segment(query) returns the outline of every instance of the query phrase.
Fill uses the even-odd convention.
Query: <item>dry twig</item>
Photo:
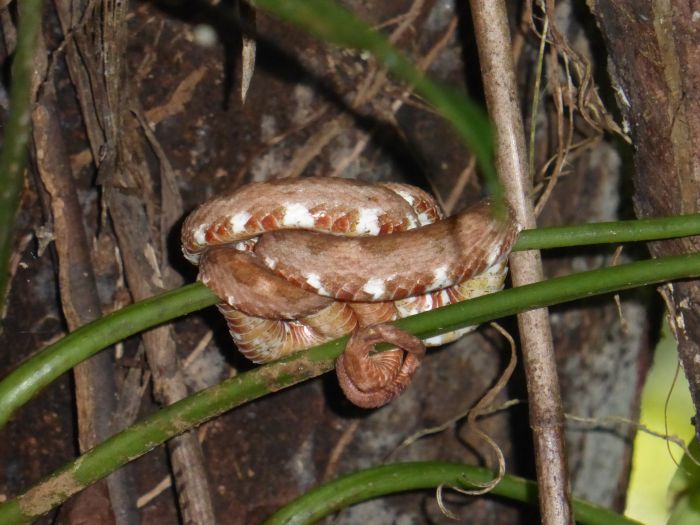
[[[78,2],[72,5],[56,0],[57,10],[65,33],[74,36],[66,47],[69,71],[76,88],[94,161],[98,167],[99,180],[105,187],[105,197],[116,233],[130,291],[136,300],[151,296],[174,284],[163,253],[166,233],[182,211],[171,168],[149,129],[145,134],[161,166],[160,183],[155,185],[145,161],[145,148],[139,125],[126,102],[132,86],[127,81],[124,59],[127,39],[126,22],[128,3],[108,0],[90,2],[85,6]],[[188,433],[169,442],[183,516],[188,523],[215,523],[214,515],[204,471],[202,453],[194,433]],[[175,343],[167,326],[144,334],[143,340],[153,374],[156,396],[163,403],[172,403],[186,396],[187,391],[175,352]],[[78,23],[74,13],[81,14]],[[155,187],[160,187],[160,194],[155,193]],[[134,389],[138,396],[141,389]]]
[[[518,220],[523,228],[533,228],[536,224],[531,197],[532,183],[527,171],[527,159],[521,113],[519,106],[511,49],[511,43],[505,4],[502,0],[470,0],[475,28],[487,105],[496,129],[496,166],[506,190],[507,198],[514,209]],[[563,413],[547,309],[539,309],[518,315],[518,321],[529,395],[530,423],[533,433],[542,520],[544,524],[565,524],[573,522],[563,431]],[[513,284],[519,286],[542,280],[542,269],[539,251],[513,253],[510,260]]]
[[[102,314],[91,258],[87,234],[84,227],[82,208],[79,201],[58,115],[58,111],[52,78],[43,81],[47,74],[48,65],[45,59],[47,52],[42,40],[39,46],[38,58],[35,62],[34,91],[40,93],[32,114],[35,167],[49,196],[53,225],[53,236],[58,257],[59,283],[62,307],[69,329],[73,330],[99,318]],[[111,353],[103,352],[74,368],[80,451],[85,452],[116,432],[112,418],[117,406],[114,366]],[[78,523],[90,516],[104,523],[135,524],[137,516],[130,487],[124,471],[119,471],[104,482],[92,486],[71,502],[66,511],[67,519],[72,523]],[[43,83],[40,92],[38,82]]]

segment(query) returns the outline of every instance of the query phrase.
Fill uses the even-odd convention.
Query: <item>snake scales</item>
[[[507,270],[506,259],[520,230],[510,211],[502,222],[492,216],[490,202],[484,201],[446,220],[433,197],[416,187],[395,183],[375,184],[336,178],[311,177],[250,184],[202,204],[189,215],[182,228],[182,245],[185,256],[199,267],[199,279],[222,300],[218,307],[225,317],[234,340],[241,352],[254,362],[268,362],[296,351],[352,333],[348,346],[336,365],[340,385],[348,398],[358,406],[375,407],[389,402],[406,388],[425,354],[425,345],[435,346],[454,340],[474,327],[434,337],[423,342],[388,323],[396,319],[502,289]],[[389,342],[398,348],[377,354],[369,353],[378,342]]]

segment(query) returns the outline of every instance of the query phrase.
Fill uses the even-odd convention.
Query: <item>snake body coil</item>
[[[502,289],[507,270],[505,261],[520,230],[511,214],[503,221],[493,218],[490,204],[486,200],[446,220],[433,197],[415,187],[398,183],[373,184],[343,179],[314,177],[249,184],[230,194],[219,196],[198,207],[185,221],[181,235],[184,255],[200,267],[199,279],[223,300],[219,307],[226,318],[235,343],[244,355],[255,362],[268,362],[288,354],[354,332],[348,347],[336,366],[341,386],[350,400],[361,406],[381,406],[400,394],[409,383],[425,352],[423,342],[386,324],[400,318]],[[444,344],[474,328],[468,328],[426,340],[428,346]],[[384,341],[397,345],[397,349],[370,356],[374,344]]]

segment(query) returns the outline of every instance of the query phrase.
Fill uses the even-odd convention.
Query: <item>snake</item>
[[[221,300],[217,306],[226,319],[233,341],[244,356],[256,363],[267,363],[303,349],[351,334],[345,350],[335,363],[340,387],[351,402],[363,408],[379,407],[398,397],[409,385],[426,353],[426,347],[450,343],[476,327],[467,327],[422,341],[392,325],[391,321],[503,289],[507,269],[507,258],[521,229],[508,205],[504,217],[495,217],[493,203],[486,199],[447,219],[435,199],[421,188],[401,183],[374,183],[342,178],[308,177],[255,182],[216,196],[197,207],[183,222],[181,238],[184,257],[199,267],[198,279]],[[394,348],[383,352],[374,352],[376,344],[387,342]]]

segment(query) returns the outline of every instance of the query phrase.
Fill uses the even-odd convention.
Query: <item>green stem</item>
[[[451,485],[466,489],[479,488],[478,484],[489,483],[494,477],[494,473],[487,469],[461,464],[430,461],[392,464],[366,469],[337,479],[309,491],[276,512],[265,521],[263,525],[308,525],[353,504],[386,495],[413,490],[436,488],[441,485]],[[636,521],[582,500],[573,500],[575,517],[578,523],[596,525],[642,525]],[[489,494],[537,506],[538,489],[535,482],[507,474]]]
[[[198,282],[129,306],[84,326],[30,358],[0,381],[0,429],[4,426],[11,415],[45,387],[64,373],[101,350],[129,336],[156,325],[216,303],[216,297]],[[580,245],[609,242],[614,243],[657,239],[700,234],[700,213],[668,218],[593,224],[579,226],[547,228],[522,232],[514,249],[518,250]]]
[[[514,251],[558,248],[610,243],[622,243],[659,240],[696,235],[700,235],[700,214],[689,214],[670,217],[594,223],[584,225],[545,227],[522,232],[515,246]]]
[[[217,299],[208,289],[199,283],[194,283],[126,307],[81,327],[54,344],[26,360],[6,376],[0,383],[0,428],[2,428],[14,412],[59,376],[103,349],[132,335],[175,318],[206,307],[215,303]]]
[[[4,303],[9,276],[9,261],[13,247],[14,227],[19,198],[24,179],[23,175],[26,161],[31,119],[31,86],[34,57],[40,29],[43,0],[22,0],[17,33],[17,42],[13,63],[9,114],[3,132],[3,147],[0,153],[0,311]]]
[[[239,375],[164,408],[92,449],[22,495],[0,505],[0,524],[27,523],[62,503],[69,497],[127,463],[141,456],[172,437],[246,402],[321,374],[333,368],[334,360],[343,350],[346,338],[341,339],[307,350]],[[520,312],[529,308],[545,306],[606,293],[682,278],[700,277],[700,253],[647,260],[553,279],[488,295],[400,320],[395,324],[421,337],[426,337]]]

